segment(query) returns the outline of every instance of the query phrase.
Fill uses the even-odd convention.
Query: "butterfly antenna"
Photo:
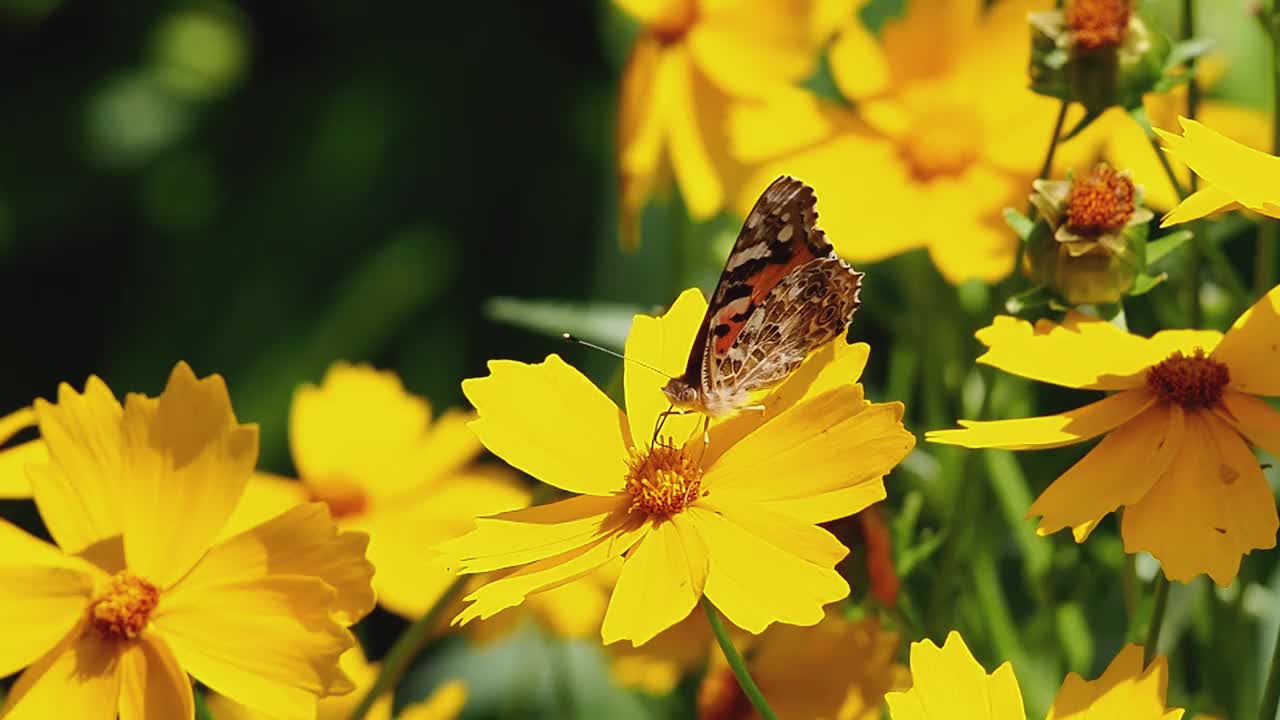
[[[669,379],[674,379],[674,377],[651,365],[633,358],[629,358],[617,352],[582,339],[567,332],[562,332],[562,337],[565,341],[578,344],[601,352],[624,361],[632,363],[650,370],[659,374]]]

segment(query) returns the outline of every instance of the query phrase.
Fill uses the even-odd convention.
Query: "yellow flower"
[[[905,668],[894,661],[900,643],[896,633],[883,631],[874,617],[851,623],[834,615],[815,627],[804,629],[786,626],[772,627],[755,640],[748,665],[751,675],[779,717],[839,720],[880,720],[884,693],[909,686],[909,676]],[[714,654],[713,663],[703,680],[698,699],[700,720],[744,720],[757,717],[722,655]]]
[[[47,449],[42,441],[36,439],[0,448],[0,499],[25,499],[31,496],[30,484],[26,476],[26,466],[30,464],[43,463],[48,461]],[[26,407],[0,419],[0,447],[20,432],[37,424],[36,415],[32,408]]]
[[[28,468],[35,502],[56,546],[41,541],[0,520],[0,634],[0,677],[27,667],[13,687],[1,714],[7,720],[56,717],[95,718],[193,718],[193,697],[188,674],[218,692],[277,718],[311,717],[317,698],[351,691],[352,683],[339,669],[339,656],[355,642],[345,627],[370,611],[374,602],[363,534],[337,532],[322,504],[305,505],[220,542],[214,542],[243,492],[257,458],[258,428],[236,423],[223,381],[217,375],[198,381],[187,364],[178,364],[159,399],[131,393],[122,407],[103,382],[91,376],[82,395],[62,384],[56,405],[38,399],[33,408],[51,460]]]
[[[345,695],[321,699],[316,707],[315,720],[346,720],[375,681],[380,665],[367,660],[361,648],[357,644],[340,657],[342,671],[354,682],[355,690]],[[459,714],[466,699],[466,687],[459,681],[450,681],[439,686],[427,699],[404,708],[398,717],[402,720],[451,720]],[[254,710],[221,695],[211,694],[206,701],[212,716],[218,720],[269,720],[272,716]],[[391,720],[393,700],[392,693],[384,693],[370,709],[366,716],[367,720]]]
[[[912,686],[908,692],[890,692],[885,696],[893,720],[1024,720],[1026,716],[1018,684],[1008,661],[988,675],[969,650],[958,633],[951,631],[941,649],[928,640],[912,644],[910,655]],[[1111,662],[1101,678],[1087,682],[1074,672],[1067,675],[1045,720],[1180,720],[1184,711],[1180,709],[1166,710],[1165,703],[1168,677],[1167,660],[1160,656],[1144,669],[1142,663],[1142,647],[1128,644]]]
[[[812,0],[616,0],[618,6],[645,27],[631,51],[621,82],[618,116],[618,165],[625,244],[634,245],[636,216],[669,165],[692,217],[703,220],[717,213],[742,179],[743,170],[729,152],[725,122],[730,105],[740,100],[755,98],[770,88],[804,80],[814,68],[820,38]]]
[[[1280,358],[1280,290],[1278,286],[1240,317],[1225,336],[1215,331],[1168,330],[1147,338],[1131,335],[1106,322],[1072,312],[1060,325],[1043,319],[1035,327],[1011,317],[999,317],[977,336],[989,349],[978,361],[1018,375],[1071,388],[1116,391],[1100,401],[1053,416],[985,422],[961,421],[964,429],[929,432],[929,441],[978,448],[1036,449],[1070,445],[1106,434],[1100,443],[1044,491],[1028,514],[1042,516],[1038,531],[1043,535],[1069,527],[1081,543],[1103,516],[1123,506],[1121,532],[1127,552],[1148,551],[1160,560],[1167,578],[1186,582],[1205,572],[1224,587],[1235,577],[1243,553],[1275,546],[1278,522],[1273,494],[1248,443],[1280,454],[1280,414],[1256,396],[1280,396],[1280,377],[1273,371]]]
[[[783,172],[801,177],[824,192],[823,224],[839,254],[856,261],[874,261],[925,246],[942,274],[953,282],[972,277],[995,280],[1011,272],[1017,240],[1001,219],[1002,208],[1023,205],[1025,189],[1040,167],[1058,107],[1058,101],[1037,95],[1027,88],[1026,70],[1029,59],[1027,12],[1051,4],[1021,0],[995,3],[985,12],[981,0],[959,0],[951,2],[910,2],[906,17],[885,23],[877,45],[858,22],[848,24],[831,49],[830,66],[837,86],[855,105],[853,109],[820,102],[800,92],[776,94],[765,108],[736,108],[733,139],[742,158],[768,159],[735,199],[744,214],[755,199],[753,191]]]
[[[394,373],[375,370],[367,366],[338,363],[329,369],[320,386],[304,386],[295,393],[290,415],[290,446],[302,482],[261,474],[255,475],[230,525],[232,529],[253,524],[305,501],[325,501],[341,528],[369,533],[369,557],[378,571],[373,581],[381,605],[398,614],[415,618],[431,607],[452,582],[452,576],[424,547],[471,530],[473,517],[526,506],[530,494],[506,470],[470,465],[482,448],[466,425],[472,414],[449,410],[433,422],[428,402],[407,393]]]
[[[1184,135],[1157,130],[1169,154],[1184,162],[1205,181],[1205,185],[1181,203],[1163,218],[1162,227],[1189,221],[1223,210],[1242,207],[1280,219],[1280,158],[1247,147],[1194,120],[1178,117]]]
[[[756,634],[775,621],[809,626],[822,620],[822,606],[846,596],[850,588],[833,568],[848,550],[816,524],[855,512],[885,497],[882,478],[915,444],[901,424],[902,404],[867,404],[856,381],[865,363],[868,347],[836,342],[819,351],[763,401],[765,411],[741,413],[711,427],[709,446],[704,448],[700,416],[670,417],[658,442],[650,445],[659,413],[670,407],[661,390],[665,377],[639,365],[645,363],[670,376],[680,373],[707,306],[698,290],[689,290],[660,318],[637,316],[626,346],[626,356],[636,361],[625,369],[626,416],[584,377],[554,354],[538,365],[492,360],[488,377],[464,381],[463,390],[480,414],[472,427],[489,450],[530,475],[576,496],[560,502],[478,519],[476,531],[439,547],[459,573],[477,573],[513,569],[468,596],[469,606],[454,621],[466,623],[521,604],[529,594],[576,580],[622,555],[625,559],[600,630],[606,644],[626,638],[639,645],[687,616],[704,593],[736,625]]]

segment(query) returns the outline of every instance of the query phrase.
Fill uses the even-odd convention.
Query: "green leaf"
[[[1054,293],[1044,285],[1038,285],[1027,290],[1009,297],[1005,303],[1005,310],[1010,314],[1017,315],[1029,309],[1050,305]]]
[[[1167,255],[1180,247],[1193,237],[1192,231],[1184,228],[1161,237],[1148,243],[1146,247],[1146,258],[1148,267],[1159,261]]]
[[[1212,50],[1215,44],[1211,38],[1192,38],[1175,43],[1172,48],[1165,64],[1166,71],[1185,64],[1202,56]]]
[[[1019,238],[1025,242],[1035,224],[1034,221],[1013,208],[1004,208],[1003,212],[1003,216],[1006,222]]]
[[[491,319],[547,335],[559,336],[567,332],[593,343],[621,351],[635,315],[643,311],[640,307],[618,303],[588,303],[557,300],[536,300],[502,297],[496,297],[486,302],[485,313]]]
[[[1133,288],[1127,294],[1134,297],[1145,294],[1168,279],[1167,273],[1162,273],[1154,276],[1143,273],[1136,278]]]
[[[919,544],[904,549],[898,557],[897,566],[898,577],[904,579],[920,564],[929,558],[941,547],[949,535],[945,530],[925,536]]]
[[[1013,538],[1022,553],[1029,587],[1039,588],[1052,565],[1052,546],[1037,535],[1034,521],[1027,519],[1027,512],[1033,502],[1027,480],[1016,457],[1009,451],[988,449],[983,453],[992,490],[1006,522],[1013,531]]]

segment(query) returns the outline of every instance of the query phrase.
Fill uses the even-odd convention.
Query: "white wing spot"
[[[791,225],[785,225],[778,234],[778,240],[782,242],[788,242],[792,237],[794,233],[794,227]]]

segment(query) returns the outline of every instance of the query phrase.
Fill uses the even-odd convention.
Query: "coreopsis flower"
[[[354,685],[339,668],[339,656],[355,643],[347,628],[374,605],[363,534],[338,532],[322,504],[307,504],[221,541],[216,541],[251,475],[259,450],[257,427],[236,422],[222,378],[215,375],[198,381],[187,364],[178,364],[159,399],[131,393],[122,407],[103,382],[91,376],[82,394],[62,384],[56,404],[37,399],[34,410],[50,461],[28,467],[35,503],[56,545],[43,542],[0,520],[0,616],[5,617],[0,655],[0,676],[26,668],[11,689],[0,715],[7,720],[27,718],[193,718],[191,676],[219,693],[274,717],[311,717],[318,698],[350,692]]]
[[[1029,17],[1032,33],[1031,86],[1036,92],[1066,101],[1078,102],[1095,115],[1112,106],[1131,107],[1139,105],[1144,93],[1153,90],[1162,76],[1171,48],[1168,38],[1147,26],[1134,10],[1132,0],[1068,0],[1064,8],[1031,13]]]
[[[1280,354],[1280,291],[1278,286],[1242,315],[1225,335],[1214,331],[1168,330],[1143,339],[1108,323],[1072,312],[1059,324],[1044,319],[1034,326],[1012,317],[999,317],[976,335],[989,349],[978,361],[1018,375],[1071,388],[1114,391],[1102,400],[1053,416],[983,422],[961,421],[965,429],[930,432],[930,441],[976,448],[1037,449],[1076,444],[1105,434],[1101,442],[1046,489],[1032,505],[1028,514],[1042,517],[1038,530],[1043,535],[1069,527],[1081,543],[1104,515],[1124,506],[1120,527],[1126,552],[1148,551],[1159,560],[1168,579],[1187,582],[1204,572],[1222,587],[1232,582],[1244,553],[1275,546],[1278,521],[1274,497],[1249,444],[1280,453],[1280,415],[1257,396],[1280,396],[1280,376],[1274,372]]]
[[[328,370],[319,386],[305,385],[295,393],[290,412],[289,441],[301,482],[260,473],[253,477],[230,525],[232,529],[264,520],[302,502],[324,501],[341,527],[369,534],[368,556],[378,570],[373,582],[381,605],[405,617],[417,617],[433,606],[454,578],[423,547],[470,531],[474,516],[519,508],[528,504],[529,494],[507,470],[471,463],[482,449],[466,425],[472,414],[453,410],[433,420],[427,400],[407,393],[395,373],[339,362]]]
[[[958,633],[951,631],[941,649],[929,640],[913,643],[910,652],[911,689],[905,692],[890,692],[885,696],[892,720],[1027,720],[1020,689],[1010,663],[1006,662],[989,675],[975,659]],[[1130,644],[1124,647],[1097,680],[1086,681],[1076,673],[1068,674],[1054,700],[1045,720],[1180,720],[1185,710],[1165,708],[1168,677],[1168,660],[1160,655],[1144,668],[1142,647]]]
[[[355,690],[345,695],[324,698],[316,705],[315,720],[346,720],[376,680],[381,665],[368,661],[358,644],[341,656],[340,665],[344,673],[354,682]],[[402,720],[451,720],[459,714],[466,699],[466,686],[457,680],[441,684],[428,698],[405,707],[397,716]],[[260,712],[217,694],[211,694],[207,700],[210,713],[215,720],[271,720],[272,716]],[[384,693],[371,707],[365,716],[366,720],[391,720],[393,716],[393,693]]]
[[[760,162],[760,169],[744,187],[756,189],[783,172],[801,177],[824,190],[823,224],[839,254],[857,262],[876,261],[923,246],[946,279],[955,282],[968,278],[999,279],[1011,271],[1018,243],[1001,220],[1004,207],[1021,205],[1026,186],[1037,174],[1060,104],[1027,89],[1027,11],[1050,6],[1047,1],[1013,0],[985,4],[979,0],[908,3],[906,16],[885,22],[877,44],[855,20],[836,38],[828,59],[835,84],[853,106],[824,102],[804,93],[777,93],[764,105],[735,107],[734,138],[737,154]],[[735,199],[738,209],[746,214],[756,197],[745,190]]]
[[[1181,136],[1161,130],[1155,130],[1164,142],[1167,153],[1185,163],[1205,181],[1205,185],[1177,206],[1162,219],[1162,227],[1196,219],[1224,210],[1243,207],[1275,218],[1280,218],[1280,158],[1245,146],[1192,119],[1178,117],[1183,132]]]
[[[815,67],[819,39],[811,0],[732,0],[723,3],[706,0],[614,0],[621,9],[644,26],[629,56],[621,81],[618,116],[618,164],[624,245],[635,245],[636,217],[662,175],[672,173],[692,217],[705,220],[718,212],[742,179],[743,169],[729,151],[725,121],[732,103],[757,98],[774,86],[786,86],[804,79]]]
[[[1032,276],[1072,305],[1118,302],[1133,286],[1136,279],[1145,266],[1145,247],[1148,229],[1153,213],[1142,205],[1142,191],[1127,174],[1101,163],[1085,176],[1058,180],[1038,179],[1032,183],[1035,192],[1029,197],[1040,219],[1029,237],[1027,253]]]
[[[7,447],[2,447],[19,433],[35,425],[37,421],[33,408],[27,407],[0,418],[0,499],[23,499],[31,497],[30,484],[26,476],[26,465],[47,462],[48,456],[44,443],[38,439],[12,444]]]
[[[510,571],[473,592],[455,623],[486,617],[522,603],[528,595],[577,579],[622,556],[624,561],[600,630],[605,643],[626,639],[640,645],[687,616],[704,593],[735,625],[755,634],[775,622],[812,626],[823,618],[823,605],[846,596],[850,588],[833,568],[848,550],[816,523],[851,514],[884,497],[883,477],[915,444],[901,424],[902,404],[868,404],[856,382],[867,357],[868,347],[835,342],[816,352],[785,382],[760,401],[765,410],[742,413],[711,426],[705,447],[700,416],[671,416],[655,440],[657,417],[670,406],[661,388],[667,376],[679,375],[707,307],[699,291],[689,290],[661,318],[637,317],[627,342],[624,383],[628,413],[624,414],[583,376],[554,355],[535,365],[512,361],[491,361],[489,376],[465,381],[462,388],[480,415],[471,426],[490,451],[541,481],[576,495],[570,499],[477,520],[477,530],[438,547],[458,573]]]
[[[814,628],[772,627],[752,642],[748,671],[780,718],[826,718],[832,720],[879,720],[882,716],[883,698],[887,692],[909,687],[907,669],[894,661],[900,643],[897,634],[881,629],[875,617],[852,622],[836,616],[830,616]],[[702,682],[698,697],[699,720],[745,720],[758,717],[722,655],[716,654]]]

